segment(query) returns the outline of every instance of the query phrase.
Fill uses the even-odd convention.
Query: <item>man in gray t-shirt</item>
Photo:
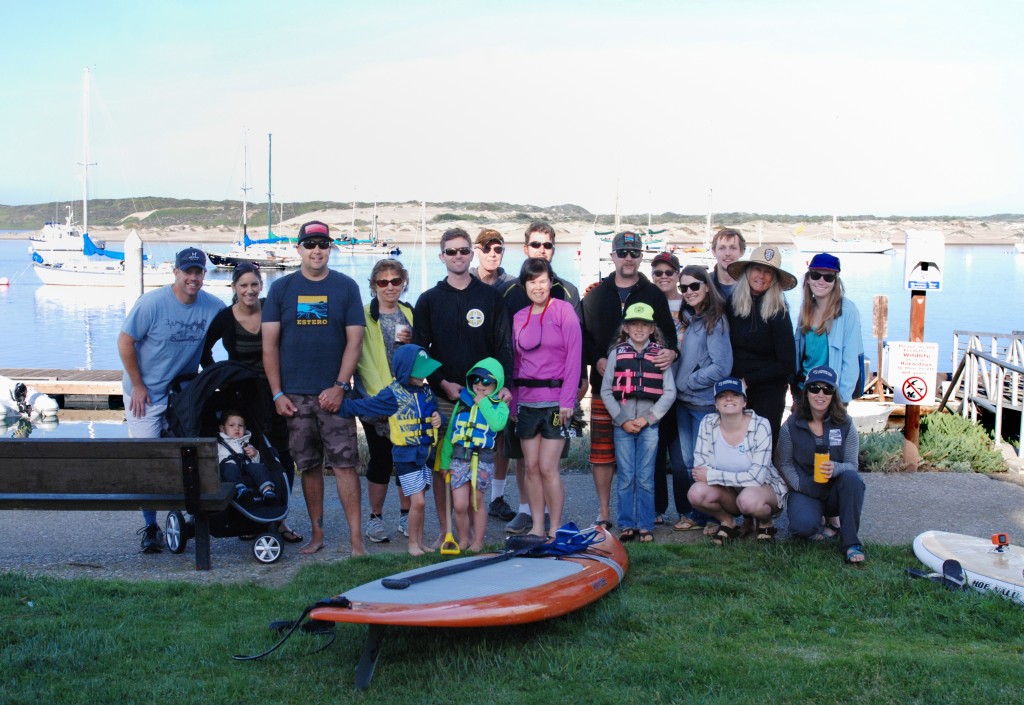
[[[175,283],[144,294],[134,305],[125,320],[118,338],[118,349],[124,370],[122,384],[129,436],[133,438],[159,438],[166,425],[168,387],[177,376],[197,372],[207,329],[214,317],[225,305],[217,298],[201,290],[205,275],[206,256],[201,250],[189,247],[176,254]],[[142,536],[142,550],[148,554],[161,551],[162,539],[154,510],[143,511],[145,526],[139,532]]]

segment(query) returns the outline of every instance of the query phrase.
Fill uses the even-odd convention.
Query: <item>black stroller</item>
[[[262,563],[273,563],[280,558],[283,546],[279,531],[280,523],[286,518],[291,488],[277,452],[267,439],[266,431],[270,426],[273,412],[265,382],[255,370],[239,362],[226,361],[213,364],[203,370],[182,390],[176,391],[177,385],[172,385],[167,412],[168,428],[166,435],[173,437],[219,437],[219,413],[232,408],[244,414],[251,436],[250,442],[259,452],[263,463],[267,465],[274,485],[276,500],[272,502],[242,503],[236,499],[224,510],[210,516],[210,534],[214,537],[232,537],[256,535],[252,548],[255,558]],[[164,534],[167,547],[173,553],[183,553],[189,540],[194,536],[194,521],[181,512],[173,511],[167,515]]]

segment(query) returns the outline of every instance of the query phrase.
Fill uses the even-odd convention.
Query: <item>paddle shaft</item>
[[[386,589],[405,589],[414,584],[430,581],[434,579],[466,572],[505,561],[515,557],[523,555],[537,548],[537,543],[487,558],[442,566],[434,570],[415,574],[402,578],[384,578],[381,582]]]

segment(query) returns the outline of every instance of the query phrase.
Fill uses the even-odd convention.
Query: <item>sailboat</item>
[[[395,245],[381,239],[378,230],[378,219],[377,204],[375,201],[371,227],[371,237],[364,239],[355,238],[354,235],[335,239],[336,250],[341,254],[360,255],[401,255],[401,249]]]
[[[270,229],[272,207],[269,202],[270,190],[268,185],[268,237],[257,241],[250,238],[247,228],[247,191],[251,189],[247,185],[247,140],[244,151],[243,198],[242,238],[234,243],[234,248],[226,252],[207,252],[208,259],[214,266],[224,269],[232,269],[239,264],[252,263],[263,269],[287,269],[301,267],[301,259],[287,237],[273,235]],[[268,184],[271,158],[268,150]],[[270,142],[268,149],[273,146]]]
[[[66,286],[125,286],[128,280],[124,264],[124,253],[106,249],[104,245],[97,246],[88,236],[88,223],[89,111],[90,70],[85,68],[83,78],[83,222],[79,234],[79,246],[74,252],[61,249],[32,246],[32,259],[34,272],[44,284]],[[157,287],[172,283],[174,279],[173,269],[169,263],[143,266],[143,279],[145,287]],[[67,225],[69,229],[73,227],[73,216],[69,214]],[[44,258],[39,252],[47,253],[49,258]]]
[[[882,254],[891,253],[894,249],[890,239],[882,236],[863,238],[856,235],[852,237],[841,236],[837,223],[837,215],[832,215],[831,237],[805,236],[792,235],[792,239],[795,245],[800,252],[843,254],[855,253],[862,254]]]

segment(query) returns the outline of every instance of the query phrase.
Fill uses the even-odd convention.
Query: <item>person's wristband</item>
[[[273,395],[272,400],[274,402],[276,402],[280,397],[284,396],[284,392],[278,392],[277,394]]]

